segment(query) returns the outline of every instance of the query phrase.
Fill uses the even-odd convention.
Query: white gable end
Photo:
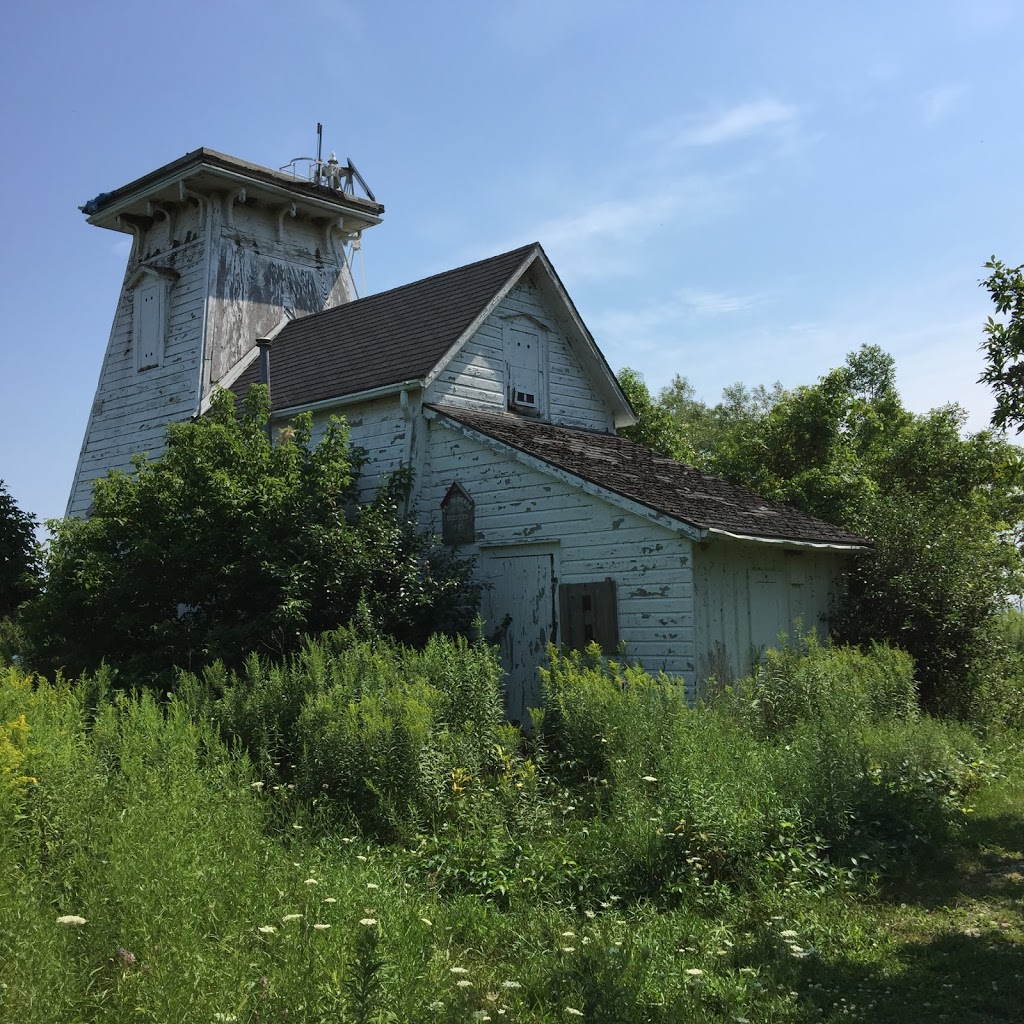
[[[606,431],[614,430],[613,416],[572,345],[570,334],[536,283],[532,270],[522,277],[428,387],[424,397],[425,402],[497,413],[512,408],[527,414],[535,414],[556,424]]]

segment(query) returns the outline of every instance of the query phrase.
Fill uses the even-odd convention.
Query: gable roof
[[[284,410],[406,382],[423,380],[482,314],[496,296],[542,250],[537,242],[511,251],[402,286],[368,296],[289,323],[277,337],[272,348],[270,377],[273,410]],[[252,364],[231,388],[240,396],[259,379],[258,365]]]
[[[818,519],[785,504],[760,497],[745,488],[704,473],[615,435],[564,427],[511,414],[489,414],[436,405],[427,407],[445,418],[604,489],[698,529],[741,538],[790,541],[813,545],[862,548],[871,546],[871,541]]]

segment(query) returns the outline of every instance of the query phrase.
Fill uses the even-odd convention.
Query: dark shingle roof
[[[537,243],[361,299],[289,323],[276,338],[271,349],[270,374],[273,409],[280,410],[348,395],[406,381],[423,379],[487,306],[514,273],[541,247]],[[231,389],[241,396],[259,379],[258,360],[240,376]]]
[[[871,542],[777,501],[762,498],[747,489],[706,474],[615,435],[563,427],[510,414],[481,413],[444,406],[430,406],[445,417],[619,495],[693,526],[738,535],[825,544],[869,546]]]

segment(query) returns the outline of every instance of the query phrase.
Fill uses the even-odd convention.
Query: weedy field
[[[867,654],[815,645],[770,654],[761,672],[696,707],[687,706],[678,683],[591,655],[552,658],[532,737],[500,719],[500,669],[486,645],[436,639],[419,653],[341,631],[312,644],[282,667],[251,659],[243,672],[182,676],[171,699],[115,690],[108,672],[72,681],[31,679],[8,667],[0,681],[0,1018],[28,1023],[89,1021],[629,1022],[1020,1021],[1024,1012],[1024,744],[1013,730],[986,735],[918,714],[910,660],[882,646]]]

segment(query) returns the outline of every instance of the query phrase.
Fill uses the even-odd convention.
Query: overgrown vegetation
[[[301,416],[271,444],[264,431],[269,408],[266,387],[253,387],[241,417],[229,392],[215,394],[211,413],[198,422],[169,425],[165,453],[154,462],[138,457],[133,475],[115,472],[96,482],[90,517],[49,522],[53,536],[45,559],[45,588],[21,609],[25,661],[42,671],[94,672],[103,661],[131,681],[173,682],[175,667],[197,670],[218,660],[238,668],[251,650],[279,658],[299,648],[304,637],[349,622],[360,600],[381,629],[406,643],[423,644],[433,631],[453,634],[470,630],[479,593],[471,578],[472,564],[432,545],[400,512],[409,479],[393,476],[370,505],[356,504],[356,484],[363,456],[350,448],[344,421],[334,420],[316,445],[310,445],[311,417]]]
[[[437,637],[419,652],[375,635],[363,622],[309,643],[280,663],[253,657],[237,671],[219,665],[180,678],[173,696],[115,691],[107,669],[73,683],[32,680],[13,667],[0,676],[0,1015],[22,1020],[447,1021],[639,1021],[930,1021],[929,1001],[949,1012],[983,1005],[991,1020],[1008,1020],[1019,1005],[1011,979],[1024,968],[1022,917],[1007,900],[978,930],[977,954],[910,972],[895,931],[913,911],[899,908],[920,880],[975,856],[974,811],[987,792],[1020,784],[1021,744],[1008,733],[986,751],[966,728],[920,715],[907,655],[877,645],[869,653],[809,643],[769,654],[762,670],[702,705],[688,706],[679,682],[588,654],[552,655],[532,741],[501,721],[498,661],[486,644]]]

